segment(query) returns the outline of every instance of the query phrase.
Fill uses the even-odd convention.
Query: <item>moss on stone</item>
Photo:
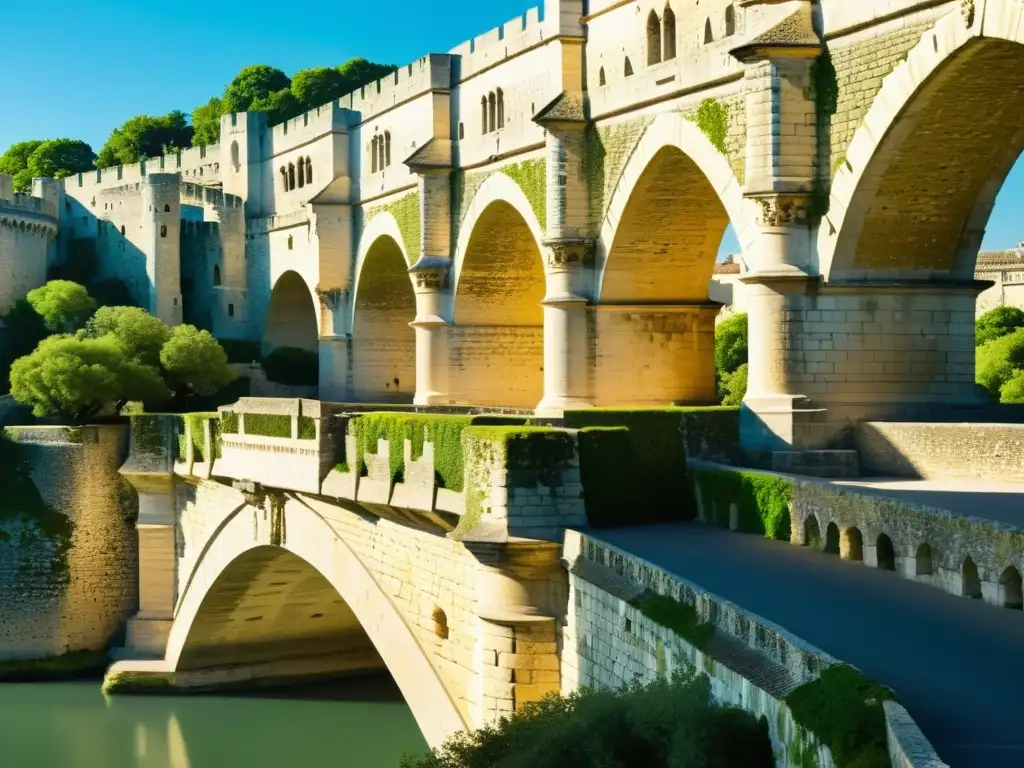
[[[170,673],[143,673],[125,671],[107,675],[103,682],[102,689],[104,694],[165,695],[173,694],[182,690],[174,686]]]
[[[439,487],[459,491],[463,489],[464,461],[461,437],[464,430],[474,424],[501,422],[507,424],[522,424],[524,419],[512,417],[474,416],[387,412],[364,413],[351,419],[348,425],[356,439],[356,468],[361,475],[366,472],[365,453],[377,453],[379,440],[384,439],[389,445],[389,465],[391,479],[397,482],[404,474],[404,440],[409,439],[411,443],[411,456],[414,461],[422,457],[425,442],[432,442],[434,451],[435,478]]]
[[[654,120],[650,116],[610,125],[588,127],[585,138],[584,171],[589,190],[589,201],[591,218],[598,228],[606,213],[612,196],[624,169],[645,131]]]
[[[298,439],[307,440],[312,440],[316,438],[316,422],[312,417],[306,416],[300,416],[298,420]]]
[[[529,202],[543,232],[546,228],[546,203],[547,193],[546,162],[545,158],[536,158],[507,165],[501,168],[501,172],[510,177],[521,189]]]
[[[737,509],[737,531],[760,534],[770,539],[790,540],[790,520],[789,505],[792,495],[792,484],[787,480],[779,476],[739,470],[715,470],[690,468],[701,497],[701,502],[709,523],[725,528],[730,527],[730,506],[735,505]]]
[[[727,155],[726,139],[729,126],[729,110],[725,104],[713,98],[707,98],[701,101],[694,114],[693,120],[701,131],[718,151],[724,155]]]
[[[182,425],[178,435],[178,461],[185,461],[187,448],[186,440],[190,439],[193,450],[193,461],[200,463],[205,461],[205,445],[204,424],[208,421],[217,419],[218,414],[214,412],[195,412],[181,415]]]
[[[253,414],[245,413],[244,418],[245,435],[256,435],[261,436],[291,438],[291,416],[280,414]]]
[[[152,455],[162,453],[165,449],[165,442],[166,430],[171,428],[171,421],[167,416],[150,414],[138,414],[130,417],[130,442],[133,451]]]
[[[99,676],[105,670],[109,663],[106,651],[74,651],[57,656],[35,659],[13,659],[0,661],[0,683],[20,683],[68,680]]]
[[[691,645],[700,650],[704,650],[715,631],[714,627],[710,622],[702,621],[693,606],[679,601],[673,598],[650,591],[647,591],[629,603],[652,621],[672,631]]]
[[[532,487],[538,484],[553,488],[559,486],[561,472],[565,465],[574,458],[576,449],[573,434],[563,429],[518,425],[499,426],[474,426],[466,432],[476,440],[491,444],[496,452],[493,458],[504,464],[508,474],[508,486]]]
[[[820,742],[829,748],[837,768],[887,768],[890,764],[887,747],[886,725],[883,704],[887,700],[895,700],[895,694],[889,689],[877,684],[849,665],[840,664],[825,668],[818,679],[804,684],[791,691],[785,698],[795,721],[816,736]]]
[[[378,214],[386,212],[391,214],[395,219],[402,239],[406,257],[410,265],[416,261],[419,257],[421,245],[421,217],[419,191],[414,191],[395,201],[384,205],[372,207],[366,210],[364,221],[367,226]]]

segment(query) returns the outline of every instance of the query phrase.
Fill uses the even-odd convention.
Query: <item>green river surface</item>
[[[367,677],[311,687],[237,695],[202,695],[183,697],[103,696],[99,682],[0,684],[0,768],[300,768],[396,768],[404,755],[422,754],[428,749],[411,713],[390,677]]]

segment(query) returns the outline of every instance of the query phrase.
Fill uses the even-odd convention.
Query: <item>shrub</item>
[[[67,333],[78,329],[96,309],[96,302],[80,284],[66,280],[51,280],[42,286],[28,292],[27,300],[43,320],[46,326],[50,331]]]
[[[719,375],[730,374],[748,361],[748,317],[746,313],[739,313],[727,318],[717,325],[715,332],[715,367]]]
[[[747,388],[748,368],[748,364],[744,363],[731,373],[725,374],[721,378],[720,390],[722,394],[722,405],[729,406],[740,406],[746,393]]]
[[[283,346],[275,349],[260,361],[268,380],[282,384],[296,386],[316,386],[319,381],[319,358],[316,352],[299,348]]]
[[[256,435],[270,437],[291,438],[291,416],[284,414],[257,414],[245,413],[244,418],[244,430],[246,435]]]
[[[987,342],[978,348],[976,354],[976,382],[984,387],[993,398],[999,398],[1001,389],[1013,376],[1016,371],[1024,368],[1024,328],[1022,328]]]
[[[708,522],[727,529],[730,525],[730,507],[735,503],[738,516],[737,531],[760,534],[770,539],[789,540],[790,536],[789,502],[791,497],[791,487],[788,481],[775,475],[735,470],[717,470],[691,469],[690,474],[698,484],[701,501]]]
[[[975,328],[975,345],[979,346],[1008,334],[1016,330],[1024,327],[1024,311],[1016,307],[1008,306],[1000,306],[986,312],[977,318]]]
[[[1013,374],[1012,377],[1005,382],[1000,389],[1000,402],[1004,403],[1017,404],[1024,403],[1024,370],[1017,369]]]
[[[616,690],[582,689],[566,697],[550,696],[525,706],[510,718],[504,718],[479,730],[453,734],[443,746],[422,757],[403,759],[401,768],[563,768],[567,766],[674,768],[684,766],[743,766],[747,768],[766,768],[775,765],[766,721],[739,709],[716,705],[707,676],[677,676],[670,680],[658,679],[645,685],[636,682]]]

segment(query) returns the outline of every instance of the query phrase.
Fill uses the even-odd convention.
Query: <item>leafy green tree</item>
[[[978,347],[976,351],[976,381],[994,398],[999,398],[1003,387],[1014,375],[1019,370],[1024,369],[1024,329],[1020,329],[992,340]]]
[[[741,405],[747,389],[748,367],[748,363],[744,363],[732,373],[723,374],[721,378],[721,385],[722,395],[721,404],[728,406],[737,406]]]
[[[177,397],[184,399],[190,394],[202,396],[211,395],[237,377],[228,363],[227,354],[214,337],[207,330],[199,330],[195,326],[183,324],[174,327],[168,340],[161,349],[160,358],[167,380]]]
[[[1024,403],[1024,370],[1018,369],[1012,375],[1000,388],[1000,402],[1004,403],[1017,404]]]
[[[1010,306],[1000,306],[986,312],[977,318],[975,327],[976,331],[975,345],[979,347],[988,342],[1012,332],[1017,329],[1024,327],[1024,311],[1016,307]]]
[[[92,314],[96,308],[96,303],[81,284],[65,280],[51,280],[42,286],[28,292],[27,300],[50,331],[67,333],[78,329]]]
[[[28,159],[37,148],[45,142],[39,140],[32,140],[12,144],[0,158],[0,173],[12,176],[15,191],[26,192],[30,190],[32,174],[28,169]]]
[[[724,320],[716,326],[715,335],[714,359],[719,398],[726,404],[732,404],[738,394],[741,401],[746,388],[746,372],[742,378],[742,390],[737,389],[741,382],[730,383],[734,374],[748,362],[748,318],[746,313],[738,313]],[[724,402],[729,399],[729,403]]]
[[[192,142],[193,146],[206,146],[216,144],[220,141],[220,118],[225,113],[222,100],[218,97],[212,97],[207,103],[194,109],[191,116],[191,120],[194,131]]]
[[[290,89],[283,89],[255,100],[249,106],[249,111],[265,111],[269,113],[269,124],[275,125],[296,116],[302,112],[302,108]]]
[[[528,704],[511,716],[472,732],[458,732],[427,756],[402,760],[402,768],[560,768],[567,766],[598,766],[602,768],[703,768],[707,766],[742,766],[746,768],[767,768],[775,764],[767,724],[741,709],[717,706],[712,696],[707,676],[694,677],[677,676],[672,682],[660,678],[645,686],[635,683],[615,691],[582,689],[566,697],[553,696]]]
[[[222,106],[225,113],[249,111],[254,101],[265,99],[282,90],[289,89],[291,82],[287,75],[279,69],[266,65],[261,64],[244,67],[227,86],[222,97]]]
[[[82,339],[67,335],[55,335],[43,340],[34,352],[15,361],[11,368],[11,393],[16,400],[31,407],[37,417],[60,414],[80,424],[106,412],[117,412],[127,401],[162,401],[168,396],[167,389],[157,369],[130,358],[116,339],[111,336],[95,339]]]
[[[155,367],[160,364],[161,349],[171,336],[171,331],[163,321],[140,308],[127,306],[110,306],[99,308],[78,334],[80,338],[102,338],[111,335],[120,343],[126,355],[143,363]]]
[[[345,93],[346,79],[341,73],[339,68],[327,67],[319,67],[300,70],[292,77],[291,88],[292,93],[303,110],[308,110],[335,100]]]
[[[28,157],[28,170],[32,177],[48,177],[58,179],[89,170],[94,167],[95,156],[90,145],[80,140],[61,138],[45,141]]]
[[[0,327],[4,328],[3,338],[4,343],[0,345],[0,393],[8,391],[10,366],[15,359],[31,353],[38,343],[49,334],[41,318],[25,298],[17,300],[0,318]]]
[[[97,156],[96,163],[97,167],[107,167],[135,163],[146,157],[158,156],[166,152],[191,146],[194,132],[183,112],[176,110],[161,117],[141,115],[129,119],[119,128],[115,129]]]
[[[370,62],[363,58],[354,58],[337,67],[344,81],[341,95],[354,91],[362,86],[375,81],[395,71],[398,67]]]

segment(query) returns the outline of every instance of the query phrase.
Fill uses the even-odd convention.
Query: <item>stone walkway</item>
[[[692,523],[595,531],[586,533],[630,552],[778,624],[826,652],[857,667],[876,680],[893,688],[942,758],[954,768],[1007,768],[1024,766],[1024,612],[1003,609],[948,594],[888,573],[784,543]]]

